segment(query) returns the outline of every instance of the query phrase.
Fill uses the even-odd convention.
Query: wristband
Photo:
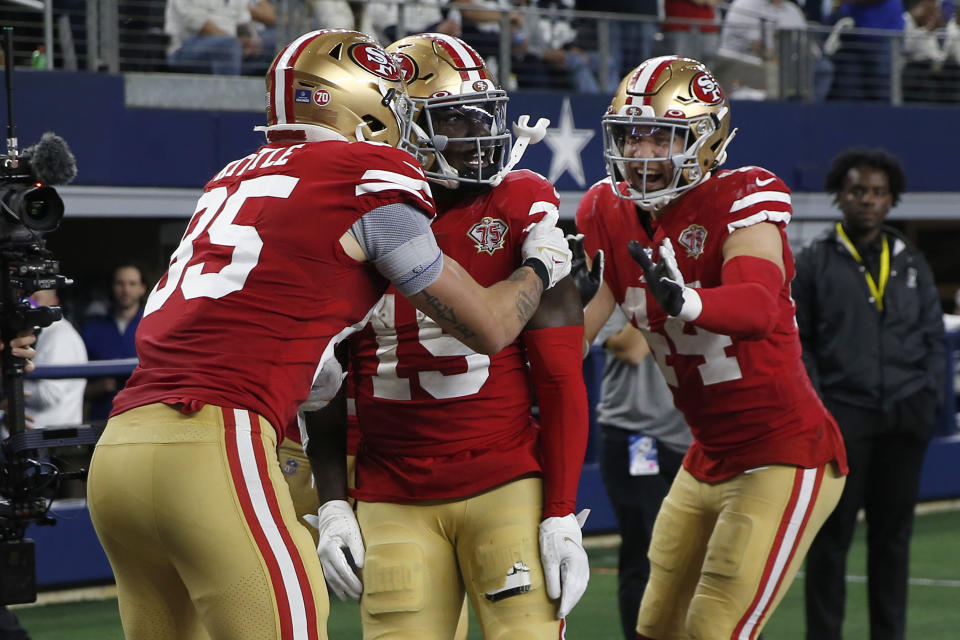
[[[544,291],[549,290],[550,277],[546,265],[539,259],[531,257],[523,261],[522,266],[530,267],[542,281]]]

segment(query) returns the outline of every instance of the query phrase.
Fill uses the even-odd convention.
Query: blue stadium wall
[[[74,184],[87,186],[198,188],[227,162],[256,150],[262,138],[252,127],[263,124],[262,112],[223,112],[125,107],[123,76],[23,70],[15,74],[14,110],[21,147],[36,141],[44,131],[52,130],[66,138],[76,157],[80,171]],[[733,123],[739,130],[727,166],[759,164],[779,174],[795,192],[820,192],[830,157],[849,145],[883,146],[898,154],[906,165],[912,191],[959,192],[955,154],[960,145],[959,107],[893,107],[878,105],[739,102],[732,105]],[[560,191],[580,191],[603,177],[602,138],[597,126],[609,100],[601,96],[568,96],[552,93],[514,92],[509,112],[550,118],[565,144],[593,132],[580,153],[582,177],[575,166],[567,166],[555,183]],[[82,506],[62,506],[58,527],[31,527],[38,544],[38,581],[42,587],[110,578],[110,572]],[[940,438],[929,452],[921,487],[923,500],[960,496],[960,436]],[[587,462],[580,487],[580,503],[594,510],[586,529],[593,532],[612,531],[616,526],[594,462]],[[523,165],[549,177],[557,156],[548,144],[540,144],[528,149]],[[587,364],[588,383],[595,394],[599,381],[598,361]],[[6,110],[1,110],[0,124],[6,125]]]
[[[18,70],[15,75],[15,114],[21,146],[35,141],[44,131],[53,130],[66,138],[77,158],[80,171],[74,184],[106,186],[199,187],[227,162],[257,149],[263,136],[251,130],[264,122],[262,113],[134,108],[124,107],[124,78],[118,75]],[[955,150],[960,147],[959,107],[928,106],[894,107],[879,105],[737,102],[732,105],[733,125],[739,128],[727,165],[759,164],[779,174],[793,190],[819,192],[829,158],[848,145],[881,145],[897,153],[905,161],[912,191],[958,191]],[[509,112],[551,118],[553,127],[561,126],[564,103],[569,103],[572,129],[595,132],[582,151],[584,177],[582,183],[567,170],[555,183],[560,191],[579,190],[604,177],[601,137],[597,126],[609,100],[602,96],[569,96],[553,93],[514,92]],[[548,176],[553,154],[545,143],[529,148],[523,165]],[[0,124],[6,125],[6,109],[0,113]]]

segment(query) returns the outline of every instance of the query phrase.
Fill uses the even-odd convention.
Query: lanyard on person
[[[883,295],[889,279],[890,269],[890,255],[889,244],[886,235],[883,235],[879,274],[879,286],[878,286],[868,268],[864,265],[865,278],[870,291],[873,296],[878,310],[883,310]],[[857,262],[863,265],[863,261],[859,253],[843,229],[842,224],[838,222],[836,226],[838,237]]]

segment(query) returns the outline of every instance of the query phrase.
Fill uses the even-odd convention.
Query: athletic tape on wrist
[[[521,266],[527,266],[531,267],[542,282],[544,291],[549,288],[550,280],[549,273],[544,263],[539,259],[531,257],[524,260]]]

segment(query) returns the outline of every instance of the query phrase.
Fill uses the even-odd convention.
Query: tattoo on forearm
[[[531,278],[532,269],[517,269],[507,280],[514,281],[523,283],[523,287],[517,291],[516,304],[517,316],[522,326],[525,325],[537,310],[542,286],[540,279],[534,272]]]
[[[461,321],[457,317],[452,306],[442,303],[437,297],[430,295],[425,289],[422,293],[428,303],[437,313],[437,317],[452,323],[451,331],[459,340],[474,338],[477,334]]]

